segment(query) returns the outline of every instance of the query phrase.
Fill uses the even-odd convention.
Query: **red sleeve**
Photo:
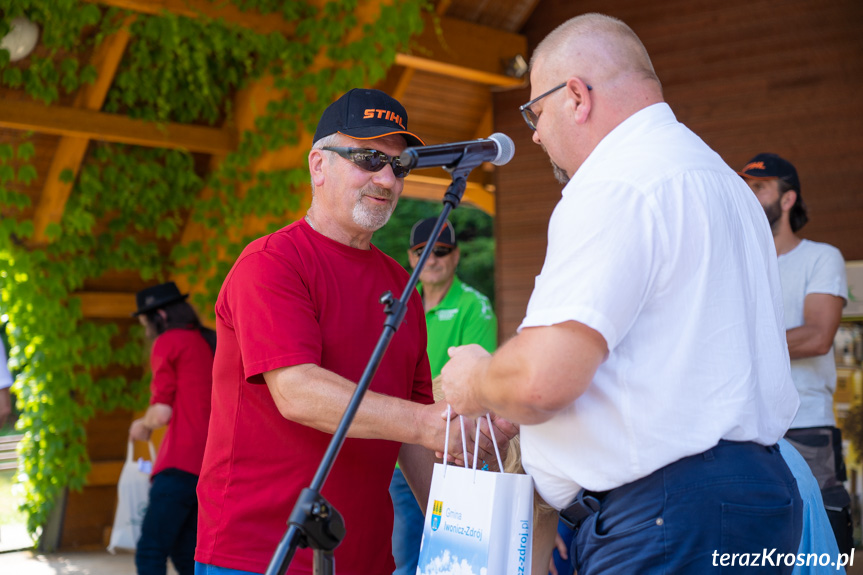
[[[173,407],[177,386],[176,360],[178,355],[174,341],[171,337],[166,337],[170,332],[158,336],[153,345],[150,359],[152,375],[150,404],[160,403]]]
[[[225,297],[217,311],[235,332],[239,346],[246,380],[252,383],[264,383],[261,374],[279,368],[308,363],[320,365],[322,349],[320,329],[307,284],[298,269],[299,265],[265,251],[249,253],[236,264],[226,285]]]

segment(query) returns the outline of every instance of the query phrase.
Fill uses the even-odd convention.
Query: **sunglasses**
[[[534,131],[538,128],[535,127],[540,117],[531,108],[535,103],[566,86],[568,82],[565,82],[557,86],[533,99],[527,103],[519,107],[519,109],[527,125]],[[591,85],[586,85],[588,91],[592,90]]]
[[[442,258],[447,256],[453,252],[454,248],[446,246],[433,246],[432,253],[438,258]],[[421,246],[414,249],[414,254],[418,257],[421,255],[424,249],[424,246]]]
[[[380,172],[387,164],[391,165],[394,175],[399,178],[403,178],[409,174],[410,170],[405,168],[401,164],[399,156],[391,157],[384,153],[373,149],[358,148],[350,147],[341,147],[323,146],[322,150],[334,152],[366,171],[373,172]]]

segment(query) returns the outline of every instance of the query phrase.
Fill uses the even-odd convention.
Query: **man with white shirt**
[[[791,379],[784,331],[778,270],[771,235],[760,206],[740,178],[702,140],[678,122],[663,98],[661,86],[643,44],[625,23],[607,16],[589,13],[564,23],[541,42],[531,58],[531,99],[520,111],[550,158],[556,174],[566,185],[549,223],[547,255],[518,334],[491,356],[476,345],[454,348],[442,372],[444,393],[457,412],[469,415],[492,411],[521,425],[523,463],[541,495],[577,529],[571,549],[579,575],[598,573],[707,573],[724,566],[767,566],[764,572],[790,573],[792,567],[775,559],[797,551],[803,510],[796,484],[776,445],[791,423],[799,403]]]
[[[833,409],[833,395],[836,385],[836,373],[833,344],[846,300],[847,284],[844,259],[839,250],[830,245],[800,238],[796,233],[808,222],[808,213],[800,191],[801,187],[796,169],[790,162],[775,154],[763,152],[751,159],[739,173],[754,192],[766,214],[773,233],[782,287],[787,344],[791,362],[791,374],[802,403],[786,437],[805,458],[817,480],[840,550],[849,554],[853,545],[853,530],[850,511],[850,497],[842,484],[845,477],[840,430],[836,427]]]

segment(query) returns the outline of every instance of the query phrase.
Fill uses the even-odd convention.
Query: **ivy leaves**
[[[83,318],[81,299],[75,295],[88,281],[112,272],[133,270],[145,281],[161,281],[178,274],[205,288],[194,297],[199,310],[210,312],[227,271],[244,246],[254,238],[240,232],[249,218],[263,221],[269,231],[287,224],[287,215],[298,211],[309,178],[306,169],[256,170],[262,155],[299,142],[303,131],[311,131],[324,107],[349,88],[372,85],[382,78],[396,54],[421,27],[426,0],[406,0],[382,10],[375,20],[358,29],[358,0],[332,0],[323,4],[299,0],[213,0],[294,22],[293,34],[261,34],[228,22],[171,15],[137,15],[129,30],[131,38],[102,110],[148,121],[214,125],[231,124],[236,93],[267,74],[284,97],[256,111],[255,129],[241,135],[239,147],[208,174],[201,157],[184,152],[92,142],[76,179],[70,169],[60,173],[60,180],[74,185],[61,222],[49,224],[46,234],[53,242],[32,251],[24,242],[33,234],[31,198],[23,192],[39,175],[32,163],[36,150],[28,138],[0,145],[0,311],[9,317],[10,365],[20,372],[14,388],[21,406],[20,428],[26,432],[22,445],[20,481],[23,485],[30,532],[38,532],[63,487],[81,488],[89,468],[84,424],[97,411],[140,408],[146,403],[147,381],[118,375],[118,366],[141,366],[141,330]],[[12,17],[26,16],[41,27],[39,48],[26,59],[12,64],[6,51],[0,49],[0,83],[50,105],[96,81],[96,69],[88,63],[93,50],[131,14],[82,0],[0,0],[0,37],[8,31]],[[180,242],[187,221],[203,227],[202,239]]]
[[[27,17],[41,28],[38,49],[26,59],[27,63],[10,63],[8,50],[0,50],[0,83],[11,88],[23,88],[34,98],[48,104],[56,102],[62,93],[73,94],[81,85],[92,83],[96,77],[96,70],[90,65],[80,66],[81,55],[93,47],[95,39],[84,31],[100,24],[104,15],[98,6],[73,0],[0,0],[0,14],[4,15],[0,23],[0,37],[4,36],[11,30],[11,19],[19,17]],[[110,19],[117,14],[117,10],[108,10],[104,16]]]

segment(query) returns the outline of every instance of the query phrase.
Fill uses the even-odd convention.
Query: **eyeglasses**
[[[527,125],[534,131],[537,129],[536,127],[539,117],[531,108],[535,103],[549,95],[566,86],[568,82],[564,82],[542,94],[520,107],[519,109]],[[591,85],[586,85],[588,90],[592,90]]]
[[[395,176],[399,178],[403,178],[409,174],[410,170],[403,167],[398,156],[391,157],[384,153],[373,149],[346,147],[337,147],[325,146],[320,149],[327,151],[331,151],[350,161],[362,169],[371,172],[378,172],[384,168],[387,164],[391,165]]]
[[[447,256],[453,252],[454,248],[447,246],[437,246],[437,245],[433,247],[432,252],[437,258],[442,258]],[[419,246],[413,250],[414,254],[418,257],[422,254],[425,246]]]

